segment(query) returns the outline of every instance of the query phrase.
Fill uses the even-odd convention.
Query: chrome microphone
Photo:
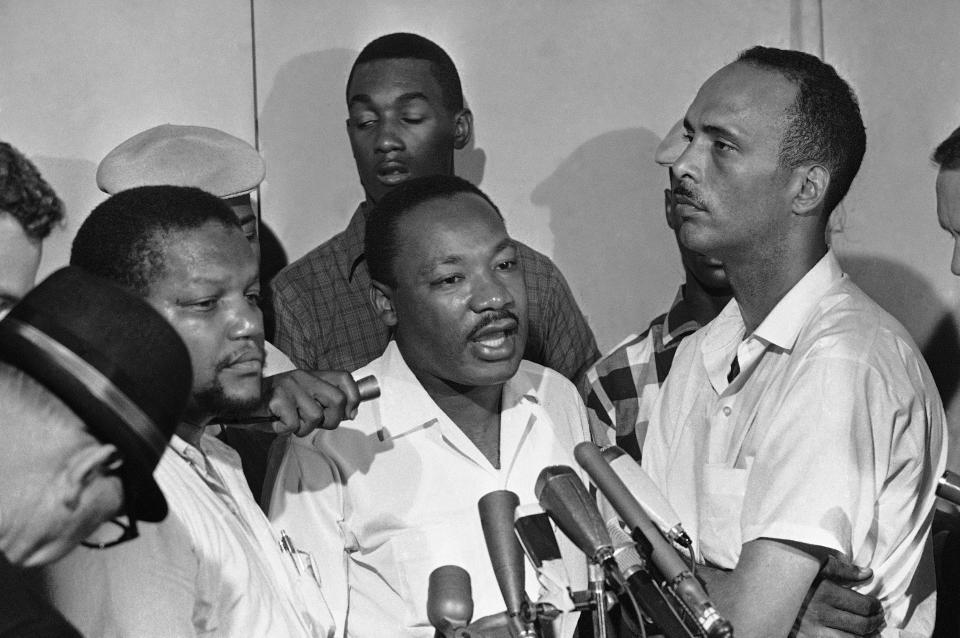
[[[960,506],[960,475],[950,471],[945,471],[938,481],[936,491],[936,495],[949,501],[953,504]]]
[[[617,446],[611,445],[601,449],[601,455],[628,488],[650,518],[669,540],[677,543],[688,549],[693,543],[683,527],[679,516],[650,478],[637,463],[634,459]]]
[[[708,638],[729,638],[733,636],[733,626],[718,613],[703,588],[675,551],[652,522],[630,490],[602,456],[598,447],[589,441],[577,445],[573,453],[577,461],[619,514],[635,540],[649,544],[650,558],[671,590],[686,607]]]

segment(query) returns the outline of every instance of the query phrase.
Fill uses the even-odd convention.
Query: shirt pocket
[[[722,568],[731,569],[737,565],[742,547],[741,517],[746,489],[752,463],[750,458],[747,468],[732,468],[724,463],[712,463],[704,464],[701,476],[699,509],[700,537],[699,542],[701,555],[708,562]]]

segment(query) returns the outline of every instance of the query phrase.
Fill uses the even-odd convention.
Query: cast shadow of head
[[[43,265],[40,277],[67,264],[74,238],[79,227],[94,208],[109,196],[99,190],[96,183],[97,163],[89,160],[47,156],[27,156],[35,164],[44,180],[52,187],[63,204],[65,213],[61,226],[54,228],[43,244]]]
[[[916,338],[938,387],[944,406],[949,406],[955,397],[960,386],[960,335],[951,309],[942,303],[930,284],[915,270],[907,265],[878,256],[860,255],[847,255],[840,258],[844,271],[848,273],[853,281],[881,306],[901,322],[911,335]],[[921,343],[918,337],[928,335]]]
[[[582,144],[545,180],[534,189],[530,200],[536,205],[550,208],[550,224],[555,239],[554,258],[570,284],[598,339],[601,351],[605,351],[628,334],[642,330],[650,318],[666,310],[680,281],[680,261],[674,237],[665,221],[663,189],[669,186],[666,169],[652,161],[661,138],[646,128],[631,128],[606,132]]]
[[[346,131],[346,85],[352,65],[359,52],[351,49],[336,48],[302,54],[289,60],[280,67],[270,87],[259,115],[261,150],[267,165],[267,179],[271,206],[263,209],[262,216],[265,221],[309,211],[309,226],[292,231],[307,236],[317,245],[343,229],[363,195]],[[483,178],[486,153],[476,148],[473,137],[466,147],[456,154],[457,173],[479,186]]]

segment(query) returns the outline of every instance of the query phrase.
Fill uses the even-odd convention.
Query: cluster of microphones
[[[615,445],[602,449],[586,441],[575,448],[575,459],[590,478],[597,492],[591,493],[574,469],[564,465],[550,466],[541,471],[534,488],[540,506],[520,506],[517,494],[504,490],[487,493],[478,503],[483,532],[494,571],[506,608],[504,612],[472,621],[473,605],[469,574],[459,566],[444,565],[430,574],[427,606],[428,617],[439,638],[540,638],[553,634],[546,629],[561,614],[576,611],[591,613],[595,638],[608,636],[608,602],[617,601],[630,632],[644,637],[648,631],[670,638],[733,638],[733,626],[716,611],[696,575],[690,539],[671,506],[636,462]],[[587,591],[570,591],[554,530],[554,525],[587,556],[591,568]],[[525,591],[524,557],[536,568],[542,591],[537,603],[530,600]],[[689,564],[680,556],[679,547],[689,552]]]

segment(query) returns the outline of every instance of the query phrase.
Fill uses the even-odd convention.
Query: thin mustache
[[[478,332],[492,323],[506,319],[512,319],[518,326],[520,322],[518,317],[513,312],[506,310],[498,310],[482,316],[475,327],[471,331],[468,336],[468,339],[472,339]]]
[[[699,208],[703,209],[707,208],[699,196],[688,186],[681,181],[673,190],[674,197],[681,196],[687,199]]]
[[[244,351],[227,356],[220,360],[216,367],[217,371],[220,371],[233,365],[240,359],[250,354],[254,351],[250,349],[245,349]],[[265,361],[265,350],[258,346],[254,348],[259,356],[262,365]]]

